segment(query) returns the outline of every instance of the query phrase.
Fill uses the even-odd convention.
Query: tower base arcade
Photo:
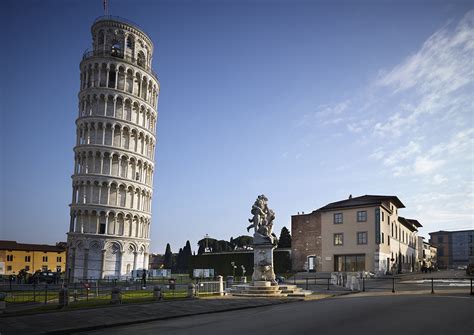
[[[67,275],[70,282],[76,282],[86,280],[109,279],[126,279],[131,277],[134,270],[148,269],[149,239],[139,240],[135,238],[126,238],[120,237],[111,239],[110,236],[105,237],[92,234],[82,234],[68,233],[68,246],[69,244],[67,263]]]

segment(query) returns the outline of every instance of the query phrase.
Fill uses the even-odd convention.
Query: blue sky
[[[377,194],[397,195],[407,207],[400,214],[418,220],[424,225],[421,234],[442,229],[468,229],[473,227],[474,179],[473,167],[474,139],[473,109],[474,73],[474,5],[469,1],[127,1],[110,0],[110,14],[136,21],[150,36],[155,44],[153,66],[161,82],[153,201],[152,252],[163,252],[168,241],[175,252],[189,239],[195,251],[196,242],[206,234],[222,240],[244,234],[250,207],[258,194],[265,193],[277,216],[275,227],[278,233],[283,225],[289,226],[291,215],[301,211],[308,212],[350,195]],[[102,0],[86,1],[2,1],[0,7],[3,36],[1,100],[0,238],[35,243],[51,243],[66,239],[72,190],[71,183],[79,84],[79,63],[83,52],[91,43],[90,26],[95,18],[103,14]]]

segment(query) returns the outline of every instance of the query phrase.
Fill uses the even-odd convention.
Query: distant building
[[[430,237],[430,244],[437,247],[438,267],[446,269],[449,268],[456,268],[460,266],[468,265],[474,256],[474,230],[464,230],[460,231],[440,231],[429,233]]]
[[[428,268],[433,267],[431,268],[436,268],[437,266],[437,248],[424,240],[424,237],[419,236],[418,239],[418,269],[420,269],[424,267]]]
[[[300,214],[292,216],[292,260],[293,270],[338,271],[370,271],[378,273],[410,271],[414,271],[417,266],[417,258],[418,228],[422,226],[417,220],[409,219],[398,216],[398,210],[406,206],[395,196],[365,195],[331,203],[309,214]]]
[[[64,272],[65,270],[66,258],[66,251],[65,242],[61,242],[55,245],[30,244],[18,243],[15,241],[10,241],[2,240],[0,243],[0,275],[7,275],[18,274],[22,269],[31,274],[39,270],[43,271]]]
[[[153,253],[149,255],[149,265],[148,269],[152,270],[153,269],[160,269],[163,267],[164,255],[158,254],[153,254]]]

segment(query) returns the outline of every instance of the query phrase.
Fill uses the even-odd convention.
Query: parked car
[[[32,283],[44,283],[48,284],[57,283],[60,281],[60,273],[53,272],[49,271],[37,271],[29,278],[29,282]]]

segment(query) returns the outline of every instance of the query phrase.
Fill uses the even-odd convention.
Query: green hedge
[[[241,265],[245,267],[247,276],[251,276],[253,272],[253,251],[238,251],[240,252],[209,253],[191,256],[190,263],[190,274],[192,275],[194,269],[214,269],[215,275],[221,275],[225,276],[232,275],[233,273],[231,262],[235,262],[236,267],[235,272],[235,276],[243,276]],[[287,273],[291,271],[291,256],[289,250],[284,250],[274,249],[274,261],[275,273],[282,274]]]

